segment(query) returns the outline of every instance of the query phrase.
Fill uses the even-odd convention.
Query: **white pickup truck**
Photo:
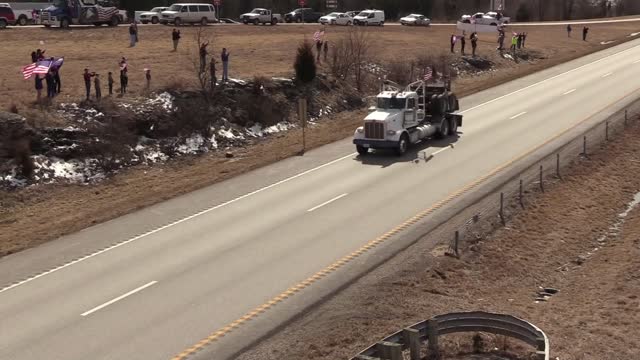
[[[510,18],[496,12],[489,12],[485,13],[479,12],[473,15],[463,15],[460,21],[463,23],[470,23],[478,25],[487,25],[496,26],[510,23]]]
[[[274,14],[269,10],[261,8],[254,8],[251,12],[243,14],[240,17],[241,22],[245,24],[252,24],[256,25],[261,24],[268,24],[275,25],[283,21],[281,14]]]

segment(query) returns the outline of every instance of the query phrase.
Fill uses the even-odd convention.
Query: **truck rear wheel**
[[[118,16],[113,16],[110,21],[108,25],[112,27],[115,27],[119,25],[120,21]]]
[[[409,147],[409,139],[407,135],[403,134],[399,140],[397,148],[395,149],[396,155],[400,156],[405,155]]]
[[[445,118],[442,121],[438,130],[436,133],[436,138],[441,139],[442,139],[448,136],[450,131],[450,124],[449,119]]]
[[[276,18],[273,18],[271,22],[272,27],[273,26],[277,25],[278,22]]]
[[[6,28],[8,23],[7,22],[6,20],[2,19],[0,19],[0,29],[4,29]]]
[[[451,118],[450,120],[449,118],[449,131],[448,135],[451,136],[456,136],[458,127],[457,121],[455,118]]]
[[[365,147],[360,145],[356,145],[356,149],[359,155],[364,156],[368,154],[369,150],[369,149]]]
[[[27,25],[28,20],[26,16],[22,15],[21,15],[18,20],[18,24],[21,26],[23,26]]]

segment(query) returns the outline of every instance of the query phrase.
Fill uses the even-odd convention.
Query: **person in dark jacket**
[[[136,26],[132,23],[129,27],[130,43],[130,47],[134,47],[136,45],[137,39],[137,31]]]
[[[472,56],[475,57],[476,55],[477,44],[478,38],[477,32],[473,32],[470,36],[472,48]]]
[[[108,72],[108,89],[110,97],[112,94],[113,96],[113,87],[114,81],[112,72]]]
[[[458,39],[460,39],[461,47],[461,54],[464,55],[465,55],[466,37],[464,34]]]
[[[85,84],[86,94],[86,100],[90,100],[91,86],[91,78],[96,74],[94,73],[90,73],[88,68],[85,68],[84,71],[83,76]]]
[[[571,37],[572,28],[570,24],[568,24],[566,29],[567,31],[568,37]]]
[[[36,51],[33,51],[31,54],[31,62],[34,63],[38,61],[37,56]]]
[[[223,48],[221,55],[221,59],[223,67],[223,71],[222,80],[224,82],[228,82],[228,68],[229,64],[230,52],[228,52],[226,48]]]
[[[180,31],[174,28],[172,32],[173,50],[174,53],[175,51],[176,53],[179,42],[180,38],[181,38]]]
[[[200,73],[204,73],[206,68],[208,51],[207,47],[209,44],[208,40],[207,42],[201,44],[200,47],[199,51],[200,61]]]
[[[45,76],[45,80],[47,89],[47,97],[52,99],[55,95],[55,89],[56,87],[54,79],[52,74],[50,70]]]
[[[589,29],[588,27],[584,26],[583,29],[583,41],[586,41],[587,39],[587,37]]]

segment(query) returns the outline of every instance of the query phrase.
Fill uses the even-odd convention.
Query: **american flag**
[[[118,13],[118,9],[114,7],[98,7],[98,13],[97,13],[99,20],[108,20]]]
[[[324,35],[324,31],[316,31],[314,34],[313,38],[315,42],[319,42],[323,40],[322,39]]]
[[[33,74],[47,74],[53,63],[53,61],[49,60],[43,60],[26,66],[22,68],[22,72],[25,80],[31,78]]]
[[[432,71],[431,67],[427,68],[426,73],[424,76],[424,81],[427,81],[431,79],[433,74]]]

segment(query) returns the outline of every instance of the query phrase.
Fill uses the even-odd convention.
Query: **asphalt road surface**
[[[465,118],[459,137],[450,139],[455,149],[440,141],[399,159],[387,153],[358,158],[348,139],[227,181],[0,260],[0,359],[35,360],[168,359],[317,272],[451,194],[578,123],[594,120],[593,114],[635,98],[640,87],[640,39],[462,99],[461,104]],[[252,339],[242,327],[225,337],[227,349]],[[222,359],[224,351],[213,345],[200,352],[202,358]],[[273,307],[285,317],[298,310],[287,300]],[[322,279],[304,290],[310,300],[326,279]],[[430,154],[437,154],[428,163],[421,159]],[[402,232],[386,242],[391,243],[402,237]],[[369,252],[384,251],[384,245]],[[434,213],[446,211],[446,204]]]

